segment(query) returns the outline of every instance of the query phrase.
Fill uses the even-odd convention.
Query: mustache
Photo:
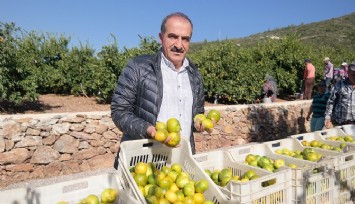
[[[178,48],[175,46],[172,48],[171,49],[172,52],[183,53],[184,52],[183,48]]]

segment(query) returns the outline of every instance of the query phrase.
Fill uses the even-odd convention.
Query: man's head
[[[354,62],[348,65],[348,77],[351,84],[355,85],[355,62]]]
[[[186,15],[182,13],[177,12],[169,15],[164,18],[161,25],[161,31],[159,34],[160,39],[164,56],[174,64],[175,68],[180,68],[186,55],[189,50],[190,42],[192,35],[193,25],[190,19]]]
[[[325,63],[323,64],[328,64],[330,60],[330,58],[329,57],[325,57],[323,61]]]
[[[317,88],[318,86],[318,92],[322,94],[325,93],[326,88],[326,84],[325,81],[321,81],[318,85]]]
[[[313,62],[309,59],[305,59],[304,62],[306,64]]]
[[[346,62],[342,62],[341,66],[344,67],[348,66]]]

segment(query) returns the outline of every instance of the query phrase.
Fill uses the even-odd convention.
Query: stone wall
[[[113,165],[114,159],[119,147],[122,132],[116,128],[110,117],[110,112],[91,112],[85,113],[38,114],[34,115],[0,115],[0,188],[19,182],[33,179],[46,178],[110,167]],[[211,134],[203,133],[195,134],[196,148],[197,152],[207,151],[223,147],[233,146],[253,142],[260,142],[284,138],[290,135],[308,131],[308,125],[305,119],[311,101],[295,101],[260,105],[242,105],[206,107],[206,112],[212,108],[220,111],[222,117]]]

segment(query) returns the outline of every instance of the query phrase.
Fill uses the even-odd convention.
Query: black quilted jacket
[[[129,62],[118,79],[116,88],[112,97],[111,108],[111,113],[112,119],[116,126],[124,133],[121,141],[132,140],[147,138],[146,130],[149,125],[155,125],[162,101],[163,88],[162,76],[160,64],[161,60],[161,50],[155,55],[150,55],[138,56]],[[193,101],[192,116],[193,116],[199,113],[204,113],[204,91],[202,78],[195,65],[189,60],[190,66],[187,68],[191,86],[193,93]],[[195,152],[195,146],[193,136],[191,135],[190,140],[193,153]]]

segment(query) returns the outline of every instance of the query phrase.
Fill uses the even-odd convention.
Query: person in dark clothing
[[[204,104],[205,100],[204,95],[203,79],[197,68],[190,59],[186,58],[186,55],[189,50],[190,42],[192,35],[193,25],[189,17],[182,13],[176,12],[165,17],[162,22],[159,36],[162,47],[155,55],[148,55],[136,57],[129,62],[118,79],[116,88],[112,97],[111,108],[111,113],[112,119],[115,124],[123,133],[121,142],[129,140],[136,140],[140,139],[153,138],[156,132],[155,125],[157,121],[166,121],[172,117],[178,119],[181,125],[181,137],[184,137],[190,141],[193,154],[195,151],[195,144],[193,136],[193,131],[204,131],[204,126],[197,121],[193,122],[194,116],[204,112]],[[117,156],[115,163],[115,169],[118,165]]]
[[[265,77],[265,82],[262,88],[262,95],[264,99],[264,103],[266,101],[272,102],[275,102],[277,97],[277,84],[275,79],[271,76],[267,74]]]
[[[325,93],[326,89],[326,83],[323,81],[318,84],[318,92],[313,98],[312,103],[307,116],[305,120],[309,121],[311,115],[312,115],[310,127],[311,128],[311,132],[316,131],[322,130],[324,126],[325,116],[325,114],[327,102],[330,96],[330,93]]]

